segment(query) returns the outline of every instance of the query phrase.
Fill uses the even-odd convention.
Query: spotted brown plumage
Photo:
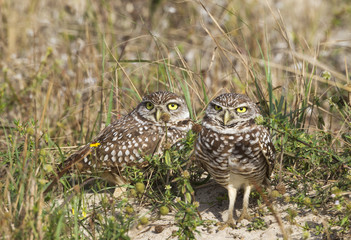
[[[61,170],[58,174],[58,179],[67,172],[75,168],[81,172],[96,173],[102,173],[102,177],[117,184],[123,184],[123,179],[120,174],[126,166],[135,166],[142,167],[148,165],[144,160],[145,155],[162,154],[164,145],[179,145],[180,140],[185,137],[187,132],[191,129],[192,123],[190,119],[188,110],[184,100],[175,94],[170,92],[161,91],[150,94],[144,97],[142,101],[132,112],[111,124],[101,131],[95,139],[80,149],[59,166]]]
[[[247,211],[250,191],[253,185],[269,184],[269,178],[274,166],[275,154],[275,150],[270,137],[269,131],[264,127],[255,123],[255,118],[261,115],[259,110],[255,103],[250,100],[247,96],[235,93],[221,94],[211,102],[206,109],[204,118],[202,123],[202,127],[195,145],[195,153],[196,159],[203,168],[208,171],[214,179],[228,190],[229,200],[228,218],[227,222],[231,225],[235,224],[233,216],[234,205],[237,193],[240,188],[244,188],[244,195],[243,210],[239,220],[245,218],[249,218]]]

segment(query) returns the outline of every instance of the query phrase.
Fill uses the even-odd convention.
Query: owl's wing
[[[259,143],[262,150],[262,152],[268,166],[267,177],[268,178],[270,177],[274,167],[275,163],[275,148],[269,134],[268,130],[262,126],[261,135],[262,137],[259,138]]]
[[[118,158],[119,161],[109,161],[103,161],[102,165],[111,166],[115,166],[119,164],[123,164],[132,165],[136,163],[136,161],[146,155],[153,155],[157,150],[162,138],[153,124],[141,123],[137,122],[134,118],[135,117],[127,116],[125,118],[112,124],[102,133],[98,135],[94,141],[100,143],[100,144],[96,150],[96,155],[98,159],[102,161],[107,156]],[[128,150],[129,154],[125,154]]]
[[[76,168],[80,170],[85,170],[87,166],[88,165],[84,163],[84,159],[91,158],[92,155],[96,154],[95,148],[99,145],[95,144],[104,136],[109,134],[108,133],[115,127],[121,125],[121,121],[120,120],[116,120],[116,121],[112,123],[101,131],[93,141],[82,147],[77,151],[71,155],[57,167],[58,171],[56,175],[51,177],[52,181],[45,191],[46,192],[48,192],[59,180],[62,176],[69,172],[73,169]]]
[[[117,133],[125,131],[129,127],[124,123],[126,123],[130,122],[128,118],[128,116],[126,116],[113,122],[102,130],[94,139],[86,145],[81,148],[76,152],[71,155],[62,163],[57,168],[61,170],[59,174],[63,172],[66,172],[75,165],[81,170],[84,170],[84,166],[80,166],[76,164],[78,164],[83,160],[86,158],[90,158],[94,155],[96,155],[98,151],[97,150],[101,144],[102,141],[105,141],[109,139],[114,132],[118,132]]]

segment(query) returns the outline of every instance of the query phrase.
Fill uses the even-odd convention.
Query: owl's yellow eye
[[[171,104],[167,104],[169,105],[167,106],[169,110],[174,110],[178,109],[179,105],[175,103],[169,103]]]
[[[146,104],[146,108],[149,110],[151,110],[155,107],[154,106],[151,102],[147,102]]]
[[[221,107],[217,105],[215,105],[214,108],[217,112],[218,111],[222,110],[222,107]]]
[[[245,107],[240,107],[235,110],[239,113],[243,113],[247,111],[247,108]]]

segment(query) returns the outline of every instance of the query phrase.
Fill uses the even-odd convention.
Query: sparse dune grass
[[[30,1],[2,0],[0,7],[0,239],[164,239],[171,236],[182,239],[200,239],[218,236],[247,238],[246,232],[257,237],[273,231],[273,238],[318,239],[351,239],[351,83],[349,72],[351,57],[350,4],[345,0],[325,1],[302,0],[262,1],[141,1],[66,1],[40,0]],[[192,145],[197,134],[191,131],[185,141],[187,147],[179,153],[168,148],[163,157],[150,157],[150,166],[145,172],[132,168],[125,173],[131,182],[120,198],[111,198],[114,187],[98,179],[79,175],[63,177],[55,190],[44,194],[57,165],[111,122],[133,109],[144,94],[159,90],[174,91],[185,98],[193,121],[200,122],[207,103],[217,95],[226,92],[245,93],[259,104],[265,117],[257,120],[271,129],[278,154],[276,166],[272,178],[274,193],[268,198],[262,190],[252,192],[252,210],[256,218],[251,223],[239,225],[228,232],[214,230],[222,219],[209,214],[214,206],[227,205],[227,197],[222,193],[207,194],[208,189],[217,188],[199,169],[191,165]],[[279,217],[282,223],[276,229],[271,228]]]

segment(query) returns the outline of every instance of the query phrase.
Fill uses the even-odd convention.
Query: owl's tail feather
[[[80,164],[79,164],[84,158],[89,156],[92,152],[92,148],[87,145],[75,153],[71,155],[62,163],[58,166],[59,172],[53,176],[52,177],[52,181],[50,185],[48,186],[44,192],[45,193],[49,192],[55,184],[57,184],[61,177],[67,173],[68,173],[75,167],[79,169],[80,168]]]

